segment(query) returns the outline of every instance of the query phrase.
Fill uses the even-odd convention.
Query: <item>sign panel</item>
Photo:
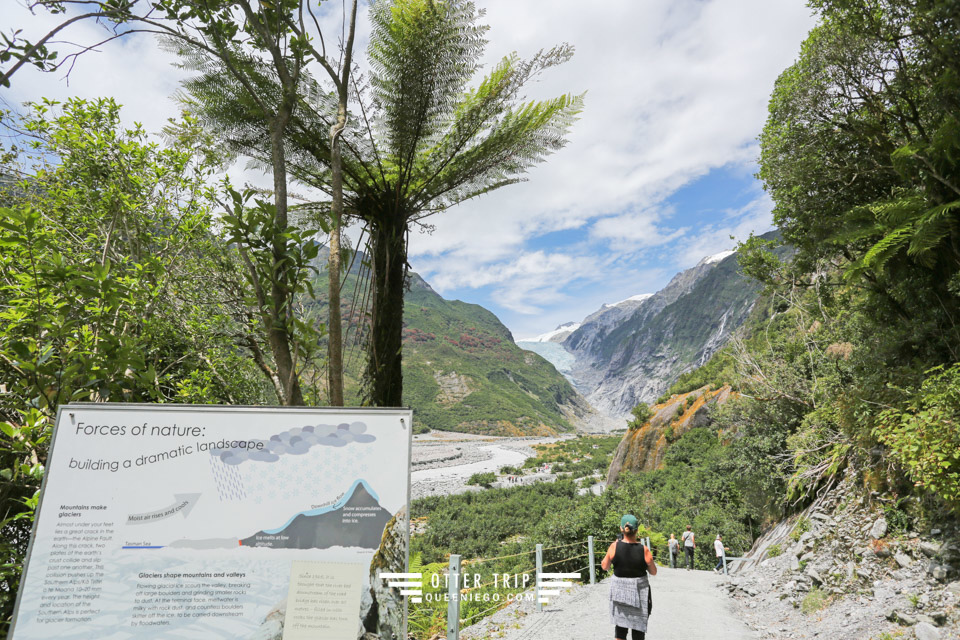
[[[405,605],[398,589],[384,589],[378,573],[404,571],[407,563],[411,414],[409,410],[223,407],[85,404],[64,406],[59,412],[32,544],[14,618],[12,640],[75,639],[125,640],[154,638],[291,640],[296,639],[355,640],[364,621],[383,639],[406,638],[403,617]]]

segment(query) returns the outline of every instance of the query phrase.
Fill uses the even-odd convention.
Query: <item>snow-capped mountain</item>
[[[699,366],[724,345],[735,330],[745,321],[757,298],[759,286],[740,273],[735,252],[725,251],[704,258],[692,268],[680,272],[661,290],[654,294],[642,294],[602,306],[561,339],[562,332],[551,332],[547,341],[559,344],[536,350],[566,375],[594,407],[612,416],[625,416],[637,403],[653,401],[683,373]],[[534,349],[521,343],[521,348]]]
[[[698,264],[698,265],[718,263],[735,253],[735,251],[731,250],[722,252],[703,258]]]
[[[540,343],[547,342],[553,342],[560,343],[581,326],[581,324],[576,322],[568,322],[560,325],[554,330],[535,337],[518,339],[517,342],[536,342]]]

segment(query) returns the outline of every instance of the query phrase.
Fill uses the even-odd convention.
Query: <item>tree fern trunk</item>
[[[366,376],[370,401],[373,406],[388,407],[398,407],[403,405],[401,359],[404,297],[406,273],[406,228],[404,223],[382,221],[370,227],[373,288],[372,322]]]

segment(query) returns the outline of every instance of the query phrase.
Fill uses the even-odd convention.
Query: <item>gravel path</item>
[[[646,637],[650,640],[751,640],[759,637],[734,615],[730,599],[717,587],[721,578],[709,572],[676,570],[661,567],[657,576],[650,578],[653,595],[653,609]],[[577,586],[552,599],[541,613],[536,613],[533,603],[512,604],[484,621],[463,631],[460,638],[473,640],[610,640],[613,636],[613,627],[609,622],[608,583],[602,582],[596,585]]]

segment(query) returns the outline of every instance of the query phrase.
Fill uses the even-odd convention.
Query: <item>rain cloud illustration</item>
[[[211,450],[211,454],[227,465],[238,465],[249,460],[270,463],[278,461],[283,455],[303,455],[316,446],[342,447],[353,442],[363,444],[375,441],[375,436],[367,434],[367,426],[363,421],[333,425],[323,424],[292,428],[272,436],[267,440],[252,441],[265,443],[262,449],[235,448]]]

